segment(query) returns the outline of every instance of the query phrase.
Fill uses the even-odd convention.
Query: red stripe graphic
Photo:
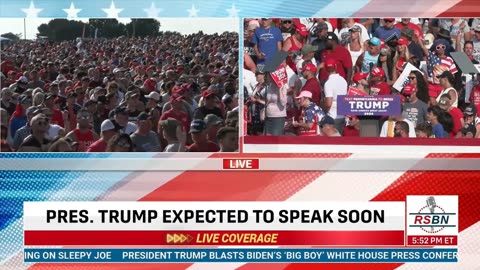
[[[286,246],[290,245],[329,246],[404,246],[404,231],[25,231],[24,236],[25,245],[30,246],[54,246],[58,245],[65,246],[111,246],[115,245],[122,246],[153,246],[166,245],[170,244],[170,247],[177,247],[182,244],[192,246],[217,245],[245,245],[249,246],[258,245],[264,245],[268,246],[277,245]],[[176,234],[175,238],[178,244],[174,244],[172,236]],[[216,234],[218,234],[216,241],[213,240]],[[264,240],[258,242],[259,237]],[[275,236],[274,241],[267,239],[271,239]],[[184,237],[182,241],[180,237]],[[186,239],[190,236],[190,240]]]

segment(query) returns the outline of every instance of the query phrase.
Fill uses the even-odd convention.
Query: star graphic
[[[231,8],[226,10],[228,12],[229,16],[229,17],[233,17],[237,18],[238,16],[238,12],[239,14],[240,10],[236,9],[235,4],[234,5],[233,3]]]
[[[109,8],[101,9],[107,14],[107,18],[119,18],[119,13],[123,11],[123,9],[118,9],[116,8],[114,3],[113,0],[112,0],[111,4]]]
[[[67,18],[78,18],[77,14],[82,10],[80,9],[76,9],[73,2],[71,2],[70,7],[67,9],[63,9],[63,11],[67,13]]]
[[[151,6],[148,8],[147,8],[143,10],[147,13],[147,17],[150,18],[157,18],[162,10],[162,9],[156,7],[154,2],[151,2]]]
[[[34,5],[33,1],[31,1],[29,7],[25,9],[21,9],[26,15],[27,18],[36,18],[38,17],[38,13],[39,13],[44,9],[36,8]]]
[[[193,3],[191,9],[187,9],[188,13],[189,13],[189,17],[197,17],[198,15],[199,10],[195,8],[195,6]]]

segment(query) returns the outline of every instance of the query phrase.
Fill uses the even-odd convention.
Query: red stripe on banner
[[[399,266],[392,266],[391,264],[381,263],[383,264],[367,263],[321,263],[310,264],[308,263],[299,263],[295,264],[291,264],[283,270],[316,270],[320,269],[337,270],[373,270],[371,269],[380,270],[391,270],[396,268]],[[244,268],[247,269],[249,268]]]
[[[28,269],[35,270],[62,270],[79,269],[83,270],[87,269],[102,270],[120,270],[124,269],[133,270],[145,270],[160,269],[156,266],[162,266],[162,264],[140,263],[130,263],[126,264],[122,263],[98,264],[86,263],[63,263],[49,264],[37,263]],[[163,268],[170,270],[184,270],[189,266],[186,264],[168,264],[168,268]]]
[[[278,172],[271,171],[241,172],[218,171],[214,172],[192,172],[188,171],[183,173],[144,197],[139,201],[282,201],[287,199],[323,174],[323,171],[305,172]],[[274,155],[279,158],[314,157],[347,158],[351,154],[322,154],[316,155],[282,154]]]
[[[479,17],[480,15],[480,4],[478,0],[462,0],[446,10],[437,16],[440,17]]]
[[[248,136],[244,138],[246,144],[297,144],[308,145],[315,144],[320,145],[324,144],[329,145],[365,145],[386,146],[405,145],[410,146],[414,145],[425,146],[480,146],[480,140],[476,139],[452,139],[424,138],[394,138],[372,137],[335,137],[313,136]]]
[[[107,245],[130,246],[135,245],[152,246],[167,245],[171,247],[186,246],[216,246],[220,245],[251,246],[270,246],[275,245],[286,246],[290,245],[329,246],[404,246],[404,231],[24,231],[24,243],[28,246],[54,246],[58,245],[67,246],[103,246]]]

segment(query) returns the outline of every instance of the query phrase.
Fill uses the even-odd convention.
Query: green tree
[[[7,33],[5,33],[0,36],[6,38],[7,38],[14,41],[20,40],[22,36],[22,34],[18,33],[20,34],[15,34],[11,32]]]
[[[60,41],[68,40],[72,40],[78,37],[82,36],[85,25],[83,22],[64,19],[55,19],[48,22],[48,24],[42,24],[37,28],[39,32],[36,36],[47,36],[49,40]]]
[[[90,19],[88,23],[96,29],[98,29],[97,37],[110,38],[112,38],[122,36],[127,34],[126,28],[124,24],[118,22],[118,20],[114,19]]]
[[[158,36],[161,25],[161,24],[158,20],[152,19],[131,19],[131,22],[126,25],[126,29],[129,36],[139,37],[154,36]]]

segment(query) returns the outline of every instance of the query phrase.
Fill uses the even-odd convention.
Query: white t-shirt
[[[258,83],[256,79],[255,73],[252,72],[252,71],[245,69],[243,69],[243,83],[244,87],[246,87],[249,97],[250,96],[253,94],[255,87]]]
[[[61,126],[54,124],[50,124],[50,126],[47,132],[47,136],[52,139],[53,139],[58,136],[60,131],[62,128]]]
[[[347,93],[348,84],[344,78],[338,74],[331,74],[328,79],[325,83],[324,88],[325,97],[331,97],[333,98],[331,107],[328,113],[328,115],[332,117],[334,119],[340,119],[345,117],[346,116],[337,115],[337,96],[340,95],[346,95]]]
[[[137,125],[132,122],[128,122],[126,127],[125,128],[120,130],[120,132],[126,134],[130,135],[134,133],[137,129]]]
[[[287,65],[286,67],[286,71],[288,80],[288,86],[290,87],[294,87],[295,85],[295,83],[298,77],[296,73]]]
[[[409,137],[412,138],[416,138],[415,127],[414,123],[411,121],[405,118],[403,121],[407,122],[407,123],[409,127]],[[388,122],[390,121],[385,121],[383,125],[380,133],[380,137],[387,137],[388,133]],[[395,123],[397,122],[393,121],[392,128],[395,128]]]

